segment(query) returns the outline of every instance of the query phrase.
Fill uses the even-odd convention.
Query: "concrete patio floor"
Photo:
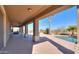
[[[4,51],[1,53],[5,54],[3,53],[10,54],[73,54],[74,52],[74,44],[63,40],[57,39],[53,37],[50,36],[52,35],[45,35],[41,34],[40,39],[40,41],[36,42],[33,43],[32,40],[32,35],[27,35],[29,36],[25,37],[21,34],[17,35],[13,35],[12,38],[13,39],[11,39],[7,42],[7,46],[0,51]]]
[[[5,52],[2,53],[11,54],[31,54],[32,52],[32,48],[33,44],[31,38],[32,37],[27,36],[29,37],[24,37],[24,36],[20,34],[18,35],[13,35],[12,39],[11,39],[7,42],[7,46],[1,50]]]
[[[73,54],[74,52],[74,45],[76,44],[63,40],[53,37],[53,35],[48,35],[40,34],[40,41],[34,44],[33,47],[33,52],[31,53],[38,54]]]

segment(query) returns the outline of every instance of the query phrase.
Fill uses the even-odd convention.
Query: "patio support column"
[[[48,24],[49,34],[51,34],[51,17],[49,15],[48,20]]]
[[[23,26],[21,26],[19,31],[20,31],[21,34],[23,34]]]
[[[79,6],[77,6],[77,43],[75,47],[75,53],[79,53]]]
[[[37,41],[35,42],[39,41],[39,24],[38,20],[34,20],[33,23],[33,40],[34,42]]]
[[[0,40],[1,40],[0,44],[0,48],[5,47],[6,47],[7,42],[10,38],[9,39],[10,35],[10,25],[11,25],[7,15],[5,9],[3,5],[1,5],[0,8],[0,27],[1,25],[0,31],[1,35],[0,33]]]
[[[28,24],[26,24],[25,27],[25,36],[29,35],[28,34]]]

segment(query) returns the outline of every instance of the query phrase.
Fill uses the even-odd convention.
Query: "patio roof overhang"
[[[73,6],[67,5],[5,5],[4,7],[7,15],[10,21],[12,26],[21,26],[31,22],[34,20],[39,20],[46,17],[53,15],[59,12],[69,8]]]

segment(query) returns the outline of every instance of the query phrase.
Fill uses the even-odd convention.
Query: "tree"
[[[67,29],[67,30],[72,32],[71,36],[72,35],[74,35],[74,31],[77,31],[77,27],[75,26],[69,26]]]
[[[49,29],[47,28],[44,33],[47,34],[49,34]]]

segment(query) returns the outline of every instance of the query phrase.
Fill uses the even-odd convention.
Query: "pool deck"
[[[33,45],[33,53],[36,54],[64,54],[62,53],[67,54],[73,54],[74,52],[73,53],[75,44],[74,43],[63,40],[62,40],[58,38],[56,38],[52,35],[48,35],[40,34],[40,37],[45,37],[41,39],[43,41],[42,43],[37,44]],[[46,41],[44,41],[43,42],[44,38]]]

